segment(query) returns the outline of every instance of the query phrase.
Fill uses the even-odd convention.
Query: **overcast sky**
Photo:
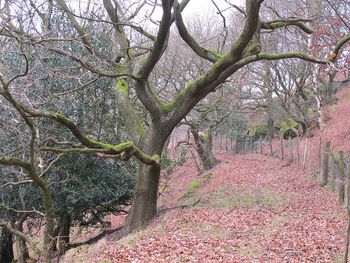
[[[211,0],[190,0],[189,4],[188,5],[185,10],[184,14],[205,14],[209,12],[209,10],[211,10],[215,9],[215,7],[212,2]],[[222,10],[226,9],[229,5],[223,0],[215,0],[215,2],[220,8]],[[245,0],[231,0],[230,2],[238,6],[243,7],[245,6]]]

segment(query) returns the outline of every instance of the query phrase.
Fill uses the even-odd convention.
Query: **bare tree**
[[[160,157],[165,142],[176,125],[204,98],[229,78],[234,79],[234,73],[245,66],[258,61],[294,58],[321,64],[329,63],[329,59],[319,59],[299,51],[266,52],[263,48],[261,34],[262,30],[274,31],[294,27],[306,34],[314,33],[306,23],[311,20],[307,18],[286,17],[270,20],[259,14],[263,0],[247,0],[245,9],[239,11],[244,14],[240,32],[237,36],[227,39],[223,52],[212,50],[202,45],[188,30],[181,12],[190,1],[162,0],[160,4],[143,1],[137,5],[124,1],[103,0],[103,5],[95,5],[93,11],[88,3],[83,11],[69,5],[63,0],[59,0],[55,5],[52,0],[35,7],[34,1],[23,1],[23,6],[17,16],[12,11],[19,10],[18,3],[6,1],[2,8],[0,33],[2,42],[11,41],[11,50],[8,46],[2,48],[2,52],[21,51],[23,55],[22,60],[27,66],[23,71],[22,63],[7,64],[7,71],[0,74],[1,87],[0,92],[3,98],[11,104],[25,121],[31,133],[32,141],[30,145],[32,149],[29,160],[1,157],[0,163],[7,165],[16,165],[26,169],[35,183],[42,189],[45,199],[47,223],[45,231],[52,232],[50,193],[43,179],[37,176],[35,165],[37,158],[34,151],[37,135],[34,123],[36,119],[47,119],[68,129],[75,138],[75,141],[45,145],[41,142],[40,150],[44,152],[67,153],[97,153],[128,160],[133,156],[137,158],[139,166],[134,200],[124,228],[124,234],[146,226],[157,215],[157,196],[160,172]],[[117,106],[127,128],[129,141],[116,144],[88,136],[70,116],[65,116],[62,109],[29,100],[24,100],[19,94],[20,87],[27,85],[44,91],[40,98],[44,102],[50,99],[44,96],[48,88],[34,73],[36,69],[40,69],[61,85],[68,79],[77,85],[71,92],[79,91],[87,85],[93,85],[95,78],[104,78],[112,80],[115,88]],[[180,36],[185,44],[184,49],[188,49],[202,59],[207,68],[204,73],[186,76],[186,84],[177,88],[172,98],[158,96],[159,88],[165,84],[161,81],[150,83],[152,75],[165,52],[174,33],[170,28],[175,23]],[[346,35],[334,49],[335,55],[350,38]],[[27,56],[35,59],[36,63],[26,63]],[[53,65],[50,60],[51,56],[61,63]],[[65,25],[52,23],[61,19]],[[108,45],[100,45],[103,37]],[[158,10],[162,13],[161,18],[157,17]],[[45,240],[46,248],[50,240]],[[63,95],[55,94],[58,99]]]

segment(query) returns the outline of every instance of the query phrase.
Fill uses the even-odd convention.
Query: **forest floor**
[[[240,155],[233,155],[218,153],[217,157],[222,161],[213,170],[197,176],[194,167],[185,165],[176,169],[169,182],[169,186],[160,198],[161,209],[174,207],[186,204],[190,207],[164,210],[154,222],[145,230],[116,241],[112,235],[89,247],[82,247],[68,252],[63,262],[132,262],[136,263],[167,262],[278,262],[341,262],[343,248],[346,219],[344,208],[338,205],[336,194],[329,189],[320,187],[318,181],[299,167],[292,165],[288,166],[279,159],[258,154]]]

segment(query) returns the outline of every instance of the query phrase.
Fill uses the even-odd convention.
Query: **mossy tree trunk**
[[[195,129],[191,128],[191,132],[194,138],[196,149],[197,152],[201,162],[201,165],[203,169],[203,171],[206,171],[212,169],[217,163],[218,162],[213,153],[212,146],[213,148],[212,141],[212,135],[210,131],[208,132],[202,132],[197,129]]]
[[[157,214],[157,206],[158,190],[160,175],[160,163],[153,165],[148,165],[139,161],[138,168],[139,166],[135,189],[135,193],[132,206],[126,220],[126,223],[123,230],[124,235],[142,228],[146,226]],[[146,135],[144,141],[140,145],[145,153],[150,154],[158,154],[160,158],[165,143],[171,131],[170,126],[166,128],[158,123],[148,130],[150,131]]]
[[[80,63],[86,70],[116,80],[116,98],[119,112],[122,116],[130,138],[137,147],[123,151],[118,147],[89,139],[80,132],[73,121],[68,118],[63,118],[56,113],[40,112],[30,110],[31,107],[26,107],[24,116],[29,115],[35,117],[47,117],[69,128],[80,143],[89,149],[78,149],[83,153],[103,150],[109,154],[116,155],[120,154],[122,158],[126,160],[123,155],[134,155],[144,163],[139,163],[139,173],[137,180],[134,201],[126,222],[125,231],[127,233],[144,226],[156,215],[158,183],[159,183],[160,168],[154,159],[144,155],[160,155],[165,142],[174,127],[204,98],[223,84],[237,71],[248,64],[263,60],[274,60],[290,58],[298,58],[313,62],[327,64],[327,60],[319,60],[299,52],[277,53],[262,52],[262,45],[260,41],[260,29],[266,29],[273,30],[290,26],[294,25],[310,35],[313,31],[301,22],[295,24],[295,20],[278,23],[271,21],[265,21],[259,18],[259,11],[263,0],[246,0],[246,18],[240,34],[230,45],[223,54],[204,48],[189,33],[183,20],[181,13],[189,1],[161,0],[162,15],[157,32],[154,36],[142,31],[151,42],[144,55],[130,44],[135,42],[130,38],[129,28],[125,31],[123,22],[127,17],[119,1],[103,0],[103,5],[114,27],[112,43],[113,51],[117,58],[114,63],[108,62],[111,66],[108,70],[104,70],[106,64],[101,64],[101,68],[97,65],[83,63],[71,56],[66,59],[73,59],[74,63]],[[172,25],[175,21],[180,36],[196,55],[211,63],[205,71],[191,80],[181,84],[176,94],[172,99],[159,97],[159,89],[163,86],[152,87],[158,83],[150,82],[152,73],[167,49]],[[95,50],[89,34],[66,9],[63,1],[58,1],[71,22],[72,26],[79,34],[85,47],[93,56]],[[52,233],[53,228],[50,214],[47,214],[47,230],[45,234]],[[146,114],[153,122],[146,133],[146,125],[143,119]],[[135,109],[134,104],[135,95],[142,106]],[[336,46],[338,51],[345,42]],[[134,92],[129,92],[129,83],[133,83],[130,87]],[[60,149],[66,152],[75,149]],[[139,114],[141,107],[145,112]],[[103,60],[100,56],[98,61]]]

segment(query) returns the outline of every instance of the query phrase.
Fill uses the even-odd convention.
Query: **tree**
[[[126,1],[117,1],[103,0],[103,7],[86,5],[86,11],[78,12],[68,6],[64,0],[59,0],[57,8],[50,1],[36,8],[34,3],[22,9],[18,18],[10,13],[18,8],[5,1],[0,32],[3,40],[13,40],[11,48],[24,54],[22,61],[28,56],[36,58],[38,67],[48,72],[64,72],[65,76],[76,80],[80,88],[93,83],[91,79],[96,77],[109,79],[114,82],[118,109],[127,127],[130,141],[115,144],[90,137],[78,126],[72,117],[63,115],[60,110],[31,103],[21,99],[12,92],[22,85],[32,83],[35,87],[43,84],[31,80],[34,64],[27,63],[27,69],[23,70],[21,63],[7,65],[10,71],[0,74],[1,87],[0,93],[19,113],[31,129],[33,141],[37,137],[32,120],[45,118],[67,128],[79,143],[67,143],[64,148],[59,145],[41,147],[40,151],[62,153],[72,152],[79,153],[96,153],[119,157],[124,160],[129,160],[133,155],[137,158],[139,166],[133,203],[124,228],[125,234],[145,226],[154,218],[157,212],[157,196],[160,172],[160,165],[159,161],[163,146],[173,129],[191,110],[195,105],[229,78],[242,67],[257,61],[297,58],[326,65],[330,60],[318,59],[298,51],[283,53],[272,53],[263,51],[260,36],[261,30],[268,30],[272,31],[293,26],[308,34],[313,31],[303,23],[308,19],[290,18],[281,18],[271,21],[266,20],[259,13],[263,0],[247,0],[244,12],[245,19],[240,34],[225,46],[223,53],[210,50],[201,45],[188,31],[181,13],[189,1],[161,0],[161,6],[151,6],[145,1],[136,6]],[[174,22],[186,46],[206,63],[207,69],[204,74],[194,76],[177,90],[174,97],[163,99],[158,96],[160,83],[150,84],[150,78],[168,45],[173,33],[170,29]],[[31,156],[31,164],[21,160],[0,158],[0,163],[20,165],[31,173],[33,180],[41,187],[47,198],[51,198],[51,193],[47,192],[45,184],[35,174],[35,156]],[[150,12],[150,18],[154,9],[161,9],[162,15],[159,22],[153,20],[153,27],[142,21],[142,10]],[[107,29],[111,31],[106,40],[108,45],[100,45],[97,33]],[[45,61],[55,54],[62,63],[62,68],[55,68]],[[63,30],[55,25],[51,20],[63,18],[66,22],[67,30]],[[338,50],[350,39],[347,35],[334,50]],[[52,225],[50,211],[47,215],[47,227],[52,231]],[[66,81],[51,73],[52,78],[60,83]],[[31,21],[41,19],[41,27]],[[9,52],[9,46],[2,48],[3,52]],[[22,17],[31,17],[23,21]]]

